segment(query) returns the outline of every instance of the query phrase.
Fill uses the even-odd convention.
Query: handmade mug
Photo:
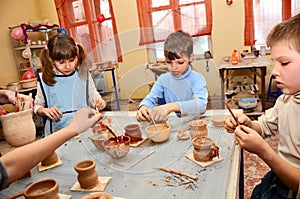
[[[192,144],[194,148],[193,153],[194,159],[197,161],[204,162],[212,160],[215,157],[219,157],[219,147],[217,147],[212,139],[205,137],[196,137],[192,140]]]

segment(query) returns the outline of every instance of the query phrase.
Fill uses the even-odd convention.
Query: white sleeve
[[[39,81],[37,84],[37,93],[35,97],[34,104],[34,113],[37,114],[37,110],[42,107],[45,107],[45,102],[44,95],[43,95],[41,87]]]
[[[94,104],[94,100],[98,98],[102,98],[98,91],[97,90],[95,86],[94,81],[91,75],[90,76],[90,72],[88,76],[89,80],[88,78],[89,86],[88,84],[89,94],[89,104],[92,104],[90,105]]]

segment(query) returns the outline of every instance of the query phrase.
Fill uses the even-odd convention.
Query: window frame
[[[207,36],[207,49],[203,50],[203,54],[195,54],[195,59],[199,59],[204,58],[204,51],[211,51],[212,47],[211,32],[212,34],[212,19],[211,0],[206,0],[179,5],[179,0],[169,0],[170,4],[157,7],[151,7],[152,0],[137,0],[137,4],[139,17],[140,27],[140,45],[147,45],[147,49],[149,60],[150,62],[154,62],[161,59],[157,58],[158,53],[155,45],[160,42],[164,42],[167,35],[162,39],[155,39],[153,22],[152,21],[152,13],[164,10],[172,10],[173,22],[173,30],[170,30],[168,34],[172,31],[182,30],[181,25],[182,17],[180,11],[181,7],[200,5],[198,4],[203,4],[205,8],[206,26],[196,33],[190,35],[194,38],[195,37]],[[195,46],[195,44],[193,49],[197,49]],[[190,32],[188,31],[183,29],[183,31]]]
[[[85,17],[85,21],[76,22],[73,16],[75,16],[73,10],[72,3],[76,0],[55,0],[55,3],[60,25],[61,27],[65,28],[68,32],[74,39],[78,43],[75,29],[85,24],[88,28],[89,36],[89,42],[91,45],[90,49],[86,49],[89,47],[84,46],[88,53],[93,53],[93,59],[97,62],[101,61],[99,53],[94,52],[97,47],[102,41],[98,41],[95,35],[97,31],[94,26],[98,23],[96,18],[100,13],[100,7],[101,5],[100,0],[81,0],[82,2]],[[107,0],[109,4],[110,17],[105,17],[105,21],[111,20],[112,31],[114,40],[114,47],[116,51],[116,56],[115,60],[122,63],[122,57],[119,39],[113,9],[111,0]],[[108,60],[102,60],[107,62]]]
[[[257,25],[257,21],[255,24],[254,8],[253,3],[254,5],[254,1],[252,0],[244,0],[245,10],[245,20],[244,39],[244,45],[246,45],[254,47],[258,47],[262,45],[263,44],[255,44],[256,41],[255,36],[255,29],[256,27],[260,27],[260,25]],[[281,15],[282,21],[289,19],[292,15],[292,1],[294,0],[282,0],[282,4]],[[267,37],[267,36],[268,35],[264,36]]]

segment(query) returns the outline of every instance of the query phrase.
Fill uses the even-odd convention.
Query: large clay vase
[[[43,166],[49,166],[56,163],[58,160],[58,154],[57,156],[56,152],[54,152],[51,154],[42,161],[41,164]]]
[[[17,147],[33,142],[36,138],[36,130],[32,115],[32,111],[33,110],[29,109],[27,110],[18,112],[8,113],[10,114],[0,116],[0,120],[2,124],[4,136],[8,144],[12,146]]]
[[[39,181],[38,181],[31,184],[27,187],[25,188],[23,193],[25,198],[26,199],[59,199],[59,193],[58,195],[59,189],[58,184],[56,180],[52,179],[44,179]]]
[[[95,171],[96,164],[94,160],[85,160],[78,163],[74,166],[75,171],[78,173],[77,179],[82,189],[90,189],[96,186],[98,182],[98,174],[96,170]]]
[[[207,127],[207,123],[209,122],[205,120],[194,120],[189,123],[190,135],[192,139],[196,137],[206,137],[208,132]]]
[[[192,140],[192,144],[194,148],[193,153],[194,159],[197,161],[204,162],[212,160],[214,156],[215,157],[218,156],[219,158],[219,149],[215,144],[212,139],[205,137],[196,137]]]
[[[125,133],[125,135],[130,137],[130,143],[134,143],[138,142],[142,140],[142,135],[139,124],[130,124],[124,127]]]

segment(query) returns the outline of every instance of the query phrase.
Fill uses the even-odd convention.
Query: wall
[[[122,99],[135,98],[143,98],[148,91],[148,83],[154,80],[154,74],[145,68],[148,62],[147,53],[144,46],[139,46],[139,26],[137,9],[136,4],[136,0],[128,0],[124,1],[118,0],[112,0],[121,44],[121,48],[123,55],[123,62],[119,63],[119,67],[117,71],[118,81],[119,79],[120,96]],[[240,0],[234,0],[232,5],[228,6],[225,0],[212,0],[213,16],[213,29],[212,33],[213,49],[213,59],[209,61],[209,72],[206,71],[206,61],[202,60],[197,60],[192,63],[206,78],[209,91],[211,97],[220,95],[220,80],[216,66],[221,61],[223,57],[231,54],[234,48],[240,51],[246,48],[243,44],[244,18],[244,1]],[[58,23],[54,1],[55,0],[1,0],[0,5],[0,18],[2,19],[0,29],[0,43],[2,46],[0,50],[2,57],[2,63],[0,66],[0,71],[6,71],[6,73],[0,73],[0,86],[4,87],[6,83],[18,80],[18,77],[9,38],[8,27],[23,23],[27,23],[28,19],[42,20],[46,18],[50,19],[54,23]],[[112,87],[111,83],[108,82],[108,86]],[[10,13],[18,13],[16,16]]]

